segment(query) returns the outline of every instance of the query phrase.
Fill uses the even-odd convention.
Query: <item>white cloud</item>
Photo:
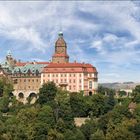
[[[119,67],[121,65],[128,63],[131,65],[133,62],[140,63],[139,56],[140,54],[138,50],[134,50],[136,45],[140,44],[140,23],[138,19],[140,8],[131,1],[119,2],[108,2],[86,1],[82,2],[78,1],[76,2],[46,1],[38,2],[34,1],[32,2],[0,2],[0,36],[16,41],[20,41],[21,44],[28,43],[30,44],[28,51],[32,52],[33,50],[47,52],[47,55],[45,59],[48,59],[48,53],[52,53],[54,48],[54,42],[57,37],[57,33],[60,29],[62,25],[62,31],[74,39],[69,40],[68,48],[71,56],[72,60],[77,59],[80,61],[85,61],[91,62],[91,57],[84,49],[87,48],[92,48],[96,49],[96,56],[92,61],[97,63],[102,61],[111,63]],[[123,35],[119,36],[119,32],[126,32],[126,34],[130,34],[129,37]],[[89,16],[82,16],[84,17],[79,16],[80,11]],[[85,48],[77,45],[80,43],[85,44]],[[82,35],[86,35],[88,38],[83,39]],[[74,37],[77,35],[78,39]],[[95,52],[92,54],[95,56]],[[91,54],[91,49],[89,49],[90,51]],[[69,38],[65,39],[68,40]]]
[[[116,42],[118,39],[118,37],[116,35],[112,34],[106,34],[103,39],[103,41],[107,42],[108,43]]]

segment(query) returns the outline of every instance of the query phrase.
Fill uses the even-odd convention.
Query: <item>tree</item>
[[[9,104],[11,100],[10,92],[11,94],[13,90],[13,85],[9,82],[11,81],[6,80],[8,79],[3,78],[1,79],[0,80],[0,97],[1,95],[0,100],[0,111],[2,111],[4,113],[8,112],[9,108]]]
[[[53,110],[50,106],[46,105],[43,105],[43,107],[39,109],[39,110],[38,114],[34,123],[33,129],[34,133],[35,131],[34,136],[36,140],[41,139],[42,139],[46,140],[48,135],[49,130],[54,128],[55,126],[55,122]]]
[[[132,93],[133,97],[133,102],[140,103],[140,85],[137,85],[133,91]]]
[[[140,120],[140,104],[137,104],[136,109],[134,111],[133,115],[139,122]]]
[[[115,95],[115,90],[113,89],[101,86],[99,86],[98,89],[98,93],[103,95],[107,95],[111,94]]]
[[[126,91],[119,91],[118,93],[120,97],[126,96],[127,95]]]
[[[63,134],[62,134],[56,131],[58,130],[55,129],[50,129],[48,133],[48,137],[47,140],[64,140],[64,138]]]
[[[90,138],[90,135],[95,133],[97,130],[98,129],[97,122],[96,120],[90,119],[92,120],[87,120],[85,124],[81,126],[80,130],[81,130],[84,135],[86,139],[87,140],[91,139]]]
[[[140,140],[140,122],[137,123],[133,126],[132,126],[128,129],[135,134],[136,140]]]
[[[123,140],[127,138],[127,140],[136,140],[136,138],[133,132],[129,131],[129,126],[134,125],[134,122],[126,119],[127,120],[125,120],[121,123],[119,123],[116,125],[113,124],[113,128],[108,131],[108,133],[106,135],[106,139],[109,140]]]
[[[105,135],[104,137],[103,131],[102,131],[98,129],[94,134],[91,134],[90,139],[91,140],[105,140]]]
[[[70,103],[72,110],[74,116],[77,117],[85,117],[89,114],[87,112],[88,110],[86,102],[85,97],[83,97],[83,95],[79,93],[74,92],[76,93],[71,93],[70,98]]]
[[[106,111],[104,112],[107,112],[113,109],[116,103],[114,96],[114,94],[110,93],[108,97],[106,97],[105,102],[105,109]]]
[[[42,105],[43,104],[45,104],[49,102],[54,100],[57,92],[57,88],[54,82],[50,82],[43,84],[41,88],[39,90],[39,97],[37,102]]]
[[[103,95],[99,94],[94,94],[91,98],[91,108],[92,116],[99,117],[99,116],[104,114],[105,112],[105,99]]]
[[[73,129],[73,131],[68,129],[64,134],[64,139],[67,140],[86,140],[84,135],[80,129]]]

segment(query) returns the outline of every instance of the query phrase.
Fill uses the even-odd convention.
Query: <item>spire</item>
[[[12,54],[10,50],[7,51],[7,56],[10,57],[12,56]]]
[[[61,30],[58,34],[59,37],[63,37],[63,32]]]

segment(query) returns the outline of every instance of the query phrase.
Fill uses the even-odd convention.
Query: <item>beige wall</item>
[[[53,63],[65,63],[69,61],[69,58],[63,57],[53,57],[52,60]]]

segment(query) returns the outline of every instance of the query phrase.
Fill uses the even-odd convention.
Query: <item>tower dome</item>
[[[66,43],[63,37],[63,32],[59,32],[58,34],[58,38],[55,44],[55,46],[62,47],[62,46],[66,46]]]

